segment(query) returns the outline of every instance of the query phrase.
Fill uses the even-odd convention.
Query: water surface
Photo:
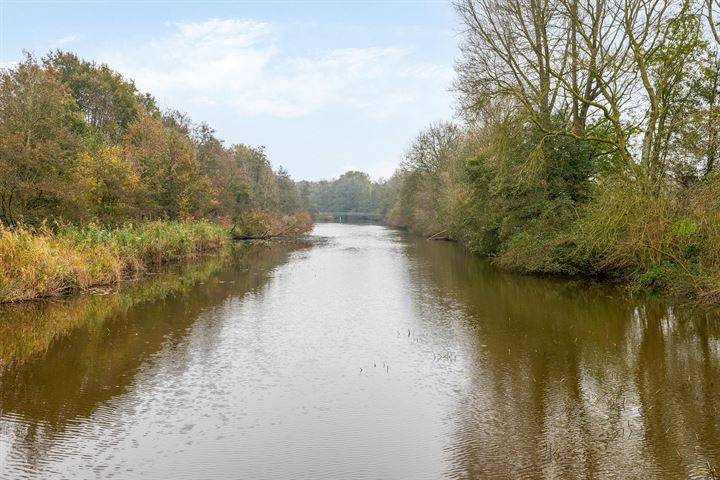
[[[623,290],[601,285],[501,274],[453,244],[416,239],[378,225],[318,224],[311,246],[294,244],[254,247],[123,287],[120,291],[10,308],[0,311],[0,478],[246,479],[674,478],[713,478],[720,466],[720,320],[711,315],[654,301],[629,297]]]

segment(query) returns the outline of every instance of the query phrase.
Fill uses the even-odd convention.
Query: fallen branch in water
[[[233,240],[269,240],[273,238],[277,238],[281,236],[279,235],[263,235],[259,236],[247,235],[233,235]]]
[[[438,232],[427,238],[427,240],[453,240],[448,235],[444,235],[447,231],[448,230],[443,230],[439,232]]]

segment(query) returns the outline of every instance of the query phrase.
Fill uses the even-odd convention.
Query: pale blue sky
[[[9,65],[21,58],[23,48],[41,56],[55,47],[75,52],[84,58],[104,62],[135,81],[140,90],[152,93],[163,107],[172,107],[189,114],[194,121],[207,121],[228,144],[240,142],[255,146],[265,145],[273,166],[283,165],[297,180],[335,177],[349,168],[367,171],[375,178],[392,174],[414,133],[430,122],[453,117],[451,86],[458,39],[455,15],[449,1],[177,1],[121,1],[113,2],[0,0],[0,64]]]

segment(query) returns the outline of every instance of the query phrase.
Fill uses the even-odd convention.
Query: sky
[[[412,138],[429,123],[453,118],[453,66],[457,57],[458,27],[450,0],[426,1],[385,0],[245,1],[34,1],[0,0],[0,66],[10,66],[21,59],[25,49],[41,57],[54,48],[74,52],[84,59],[103,62],[134,81],[140,91],[152,93],[163,108],[173,108],[188,114],[196,122],[207,122],[228,145],[240,143],[264,147],[274,167],[284,166],[296,180],[333,178],[350,169],[366,171],[375,179],[391,176]]]

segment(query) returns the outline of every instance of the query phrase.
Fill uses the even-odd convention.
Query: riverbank
[[[91,289],[87,294],[71,295],[32,301],[0,304],[0,377],[9,366],[17,366],[38,358],[47,353],[50,346],[79,329],[86,329],[96,341],[112,341],[109,333],[133,328],[124,316],[138,308],[163,308],[148,306],[154,303],[161,305],[172,298],[182,297],[192,290],[187,305],[216,297],[218,290],[225,290],[222,278],[217,275],[222,271],[247,273],[231,281],[234,287],[249,289],[257,285],[257,272],[263,273],[283,261],[285,254],[309,246],[303,239],[286,238],[281,241],[265,242],[228,242],[215,251],[152,268],[152,275],[144,275],[135,280]],[[166,316],[150,328],[153,332],[167,327]],[[132,339],[146,348],[148,336],[155,336],[147,332],[139,341],[136,336]],[[137,350],[125,357],[129,361],[136,358]]]
[[[720,305],[720,192],[720,176],[714,175],[683,193],[667,188],[649,196],[638,182],[619,181],[594,188],[594,195],[584,203],[574,208],[560,208],[514,225],[512,230],[507,226],[509,214],[503,217],[499,211],[483,210],[475,203],[467,200],[457,206],[455,214],[433,216],[421,209],[419,214],[388,218],[388,224],[428,237],[439,236],[457,241],[475,254],[488,258],[494,266],[504,271],[533,275],[600,279],[624,285],[633,291],[693,300],[699,305],[711,307]]]
[[[183,258],[190,258],[218,248],[229,239],[227,230],[219,225],[205,221],[157,221],[136,225],[130,224],[115,228],[108,228],[93,224],[81,227],[69,226],[55,229],[45,228],[34,229],[23,227],[12,228],[0,227],[0,303],[15,302],[59,295],[72,292],[82,292],[97,286],[113,284],[125,279],[134,277],[152,267]]]
[[[150,269],[169,262],[193,258],[218,249],[233,238],[229,229],[210,221],[154,221],[140,224],[129,224],[118,227],[105,227],[96,225],[31,228],[27,227],[0,227],[0,303],[18,302],[89,290],[100,286],[113,284],[137,276]],[[239,230],[245,232],[261,232],[269,237],[302,235],[312,227],[302,213],[270,222],[255,215],[253,222],[240,226]],[[271,225],[259,230],[262,225]]]
[[[233,253],[232,248],[220,248],[217,252],[207,254],[201,258],[179,262],[162,267],[157,275],[148,275],[136,282],[125,282],[116,286],[98,287],[96,294],[76,295],[57,301],[32,301],[0,304],[0,372],[9,365],[22,364],[45,353],[53,342],[84,325],[94,325],[94,329],[105,332],[105,328],[100,328],[107,319],[124,312],[135,306],[148,302],[160,300],[186,291],[205,281],[227,264]]]

